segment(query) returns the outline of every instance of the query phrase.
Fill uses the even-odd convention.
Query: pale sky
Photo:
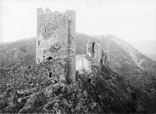
[[[37,12],[36,8],[43,7],[45,10],[47,6],[52,11],[58,10],[56,11],[74,10],[76,11],[76,32],[92,35],[104,35],[111,34],[121,38],[129,42],[152,40],[156,40],[156,0],[0,0],[0,42],[14,41],[25,38],[31,38],[36,36],[37,20]]]

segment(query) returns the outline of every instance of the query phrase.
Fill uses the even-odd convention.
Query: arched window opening
[[[92,56],[96,55],[95,54],[95,42],[91,43],[91,50],[90,51]]]
[[[33,85],[33,82],[31,81],[29,81],[29,85]]]
[[[92,53],[96,52],[95,51],[95,43],[92,43]]]

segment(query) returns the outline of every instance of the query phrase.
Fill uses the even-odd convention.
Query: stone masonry
[[[74,11],[67,11],[63,13],[57,12],[58,11],[52,12],[47,8],[45,12],[44,12],[42,8],[38,8],[40,9],[37,9],[37,30],[36,49],[36,63],[39,64],[42,62],[46,61],[50,61],[60,58],[58,59],[62,59],[64,61],[60,64],[63,64],[64,68],[64,72],[63,73],[67,81],[68,81],[70,80],[75,81],[75,45],[74,41],[75,29],[75,16],[76,16]]]
[[[109,67],[109,56],[108,51],[102,51],[102,55],[101,64],[107,67]]]
[[[87,55],[92,62],[91,64],[96,66],[100,66],[103,65],[107,67],[109,66],[109,59],[108,52],[107,51],[103,51],[101,48],[101,42],[99,41],[93,40],[95,41],[88,41],[87,46]]]
[[[101,44],[99,41],[88,41],[87,46],[87,54],[91,59],[92,57],[92,61],[94,61],[94,65],[100,65],[100,62],[102,57]]]

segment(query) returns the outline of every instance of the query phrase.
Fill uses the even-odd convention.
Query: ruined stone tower
[[[100,65],[101,57],[102,57],[101,48],[101,43],[98,41],[88,41],[87,46],[87,55],[93,59],[91,60],[93,60],[95,65]]]
[[[102,51],[101,66],[102,65],[103,65],[107,67],[109,67],[109,56],[108,51]]]
[[[99,41],[88,41],[87,46],[87,55],[92,61],[92,65],[100,66],[103,65],[107,67],[109,66],[109,58],[108,51],[105,51],[101,49],[101,42]]]
[[[71,79],[72,80],[74,81],[75,79],[75,49],[74,44],[75,24],[75,12],[73,11],[67,11],[63,13],[57,12],[52,12],[48,9],[44,12],[42,8],[38,8],[40,9],[37,9],[37,30],[36,49],[36,63],[38,64],[45,61],[49,61],[54,60],[59,58],[65,62],[60,63],[63,64],[64,70],[64,74],[67,80]]]

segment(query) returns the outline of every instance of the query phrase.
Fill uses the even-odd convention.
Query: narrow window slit
[[[49,78],[52,78],[52,72],[49,73]]]

